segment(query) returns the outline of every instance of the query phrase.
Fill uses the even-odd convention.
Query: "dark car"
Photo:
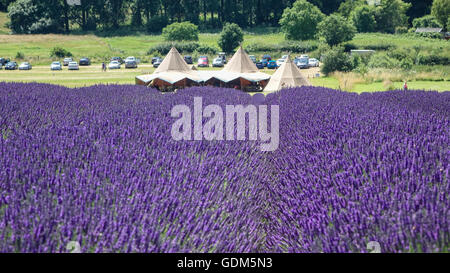
[[[82,66],[88,66],[92,63],[90,63],[90,59],[88,58],[81,58],[79,62],[79,65]]]
[[[187,64],[193,64],[193,60],[191,56],[184,56],[184,59]]]
[[[153,64],[157,61],[161,59],[160,57],[153,57],[151,63]]]
[[[272,59],[270,55],[266,54],[264,55],[263,55],[262,59],[266,59],[267,61],[271,61]]]
[[[153,65],[154,68],[158,68],[160,64],[161,64],[163,60],[161,58],[155,59],[154,63],[152,59]]]
[[[267,67],[269,69],[277,69],[278,67],[278,66],[276,61],[271,60],[271,61],[268,62]]]
[[[110,61],[111,62],[116,61],[120,63],[121,64],[125,63],[124,62],[122,58],[120,57],[112,57]]]
[[[0,63],[3,67],[4,66],[9,62],[10,62],[10,59],[2,58],[0,58]]]
[[[261,62],[256,62],[256,67],[259,69],[264,69],[264,64]]]
[[[5,70],[14,70],[18,69],[18,66],[16,62],[12,61],[13,62],[8,62],[5,67]]]
[[[126,70],[128,68],[137,68],[138,66],[137,67],[137,62],[132,60],[129,60],[125,62],[125,66]]]
[[[268,59],[263,59],[265,58],[261,59],[260,62],[264,65],[262,66],[266,67],[269,61]]]

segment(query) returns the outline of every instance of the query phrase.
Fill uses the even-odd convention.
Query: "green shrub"
[[[167,17],[165,16],[152,16],[148,21],[146,25],[148,33],[161,33],[164,27],[165,28],[168,24],[169,22]]]
[[[51,52],[50,55],[52,57],[56,57],[60,58],[67,57],[71,57],[72,55],[72,53],[63,48],[59,47],[54,47]]]
[[[166,55],[170,50],[173,46],[181,53],[185,52],[186,53],[191,53],[197,50],[200,46],[197,42],[177,42],[175,43],[161,43],[154,46],[149,49],[148,54],[150,55],[154,53],[158,53],[162,55]]]
[[[414,61],[410,58],[405,58],[400,61],[400,68],[402,68],[404,70],[411,70],[414,64]]]
[[[323,57],[323,63],[321,69],[322,73],[328,75],[333,72],[337,71],[346,72],[353,70],[353,64],[352,59],[348,53],[345,53],[343,47],[335,47],[325,53]]]
[[[391,69],[398,68],[400,67],[400,63],[397,59],[389,57],[386,53],[377,53],[373,55],[372,56],[368,64],[369,68],[382,68]]]
[[[220,32],[220,37],[218,43],[219,46],[224,52],[229,53],[233,52],[242,42],[244,38],[244,35],[242,30],[237,24],[231,23],[232,24],[228,23],[223,27],[221,34]]]
[[[197,47],[196,51],[201,54],[208,55],[212,55],[216,54],[219,50],[218,48],[212,46],[206,45],[201,45]]]
[[[437,54],[432,54],[434,53],[429,54],[419,53],[418,57],[417,58],[417,64],[422,65],[450,65],[450,57],[442,54],[441,55]]]
[[[430,15],[427,15],[419,18],[415,18],[412,22],[413,27],[416,28],[422,28],[427,27],[438,28],[443,26],[437,20],[434,16]]]
[[[317,26],[325,17],[318,7],[305,0],[298,0],[293,4],[292,8],[286,8],[283,13],[280,23],[282,31],[285,33],[285,37],[290,40],[306,40],[314,38],[317,32]]]
[[[25,57],[24,53],[23,53],[19,51],[18,53],[17,51],[15,58],[18,59],[23,60]]]
[[[197,26],[189,22],[183,22],[181,23],[174,23],[165,27],[162,31],[162,34],[166,41],[198,41],[198,39],[199,31]]]
[[[399,26],[395,28],[395,33],[398,34],[403,34],[408,33],[408,28],[405,26]]]
[[[431,13],[444,28],[446,27],[449,28],[449,25],[445,26],[448,22],[449,21],[450,7],[450,1],[448,0],[434,0],[433,3]]]
[[[359,48],[355,45],[351,43],[346,43],[342,45],[344,47],[344,51],[348,53],[349,52],[351,52],[351,50],[355,50]]]

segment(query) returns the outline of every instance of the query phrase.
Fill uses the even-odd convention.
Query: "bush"
[[[219,50],[218,48],[211,46],[205,45],[201,45],[197,47],[196,51],[201,54],[208,55],[212,55],[216,54]]]
[[[407,10],[411,7],[411,3],[406,3],[401,0],[381,0],[379,5],[376,8],[375,19],[377,23],[377,31],[385,32],[390,33],[395,33],[395,29],[399,26],[406,26],[408,23],[408,18],[406,14]]]
[[[318,35],[319,39],[324,41],[331,46],[337,45],[347,41],[352,40],[356,33],[356,29],[352,22],[339,15],[331,15],[318,24]]]
[[[198,39],[199,31],[197,26],[189,22],[184,22],[180,23],[174,23],[170,25],[169,25],[163,29],[162,34],[166,41],[198,41]]]
[[[311,52],[317,50],[319,46],[318,43],[309,41],[301,42],[290,41],[286,41],[280,44],[263,44],[253,43],[246,47],[246,50],[250,52],[285,52],[300,53],[304,53]]]
[[[23,60],[25,57],[24,53],[23,53],[19,51],[18,53],[17,51],[15,58],[18,59]]]
[[[324,54],[323,59],[323,63],[321,69],[322,73],[328,75],[333,72],[337,71],[346,72],[353,70],[353,64],[352,59],[349,54],[345,53],[343,47],[335,47],[330,50]]]
[[[54,47],[51,52],[50,55],[50,57],[59,57],[57,58],[71,57],[72,55],[72,53],[63,48],[59,47]]]
[[[168,24],[169,22],[167,17],[163,16],[154,16],[149,19],[146,25],[147,27],[147,31],[150,33],[161,33],[164,27],[165,28]]]
[[[378,53],[371,56],[368,66],[371,68],[383,68],[390,69],[399,68],[400,64],[398,60],[394,58],[389,57],[386,53]]]
[[[351,17],[358,32],[374,32],[376,29],[376,21],[375,17],[376,11],[375,7],[366,5],[363,5],[358,7],[352,12]]]
[[[355,50],[359,48],[354,44],[352,43],[346,43],[342,45],[344,47],[344,51],[348,53],[352,51],[350,50]]]
[[[324,19],[325,15],[321,12],[319,8],[305,0],[298,0],[293,4],[292,8],[286,8],[283,13],[282,17],[280,21],[281,28],[284,33],[286,38],[292,40],[306,40],[314,38],[317,32],[317,27],[320,22]]]
[[[233,52],[237,46],[238,47],[242,42],[244,36],[242,30],[237,24],[231,23],[232,24],[227,23],[223,28],[221,34],[220,32],[220,37],[218,43],[219,46],[224,52],[229,53]]]
[[[197,50],[200,46],[198,43],[194,42],[178,42],[174,43],[161,43],[149,49],[148,54],[150,55],[156,52],[162,55],[166,55],[174,45],[177,49],[180,53],[186,52],[187,53],[191,53]]]
[[[433,15],[427,15],[419,18],[415,18],[412,22],[413,27],[415,28],[430,27],[435,28],[442,27],[442,26]]]
[[[450,65],[450,57],[448,56],[436,54],[425,54],[419,53],[418,57],[417,58],[417,64],[422,65]]]
[[[404,34],[408,33],[408,28],[404,26],[398,26],[400,27],[396,27],[395,32],[397,34]]]

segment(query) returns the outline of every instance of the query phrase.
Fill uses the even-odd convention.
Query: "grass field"
[[[0,57],[7,57],[19,62],[28,61],[33,64],[33,71],[8,71],[0,70],[0,81],[38,82],[58,84],[70,87],[77,87],[98,84],[133,84],[136,75],[153,72],[153,68],[147,64],[151,58],[147,53],[150,48],[164,41],[161,35],[147,35],[143,34],[127,36],[104,37],[91,34],[67,35],[52,34],[42,35],[9,35],[10,30],[6,28],[5,24],[8,20],[6,13],[0,13]],[[444,91],[449,90],[449,78],[450,70],[448,66],[424,67],[417,66],[409,74],[393,71],[376,72],[367,75],[367,79],[361,80],[360,76],[347,74],[344,78],[354,77],[348,80],[337,76],[314,78],[308,74],[313,85],[355,92],[372,91],[383,91],[390,88],[401,88],[404,79],[410,79],[409,88]],[[394,45],[398,47],[411,47],[418,46],[422,48],[437,49],[450,53],[449,42],[436,40],[386,34],[373,33],[371,34],[359,34],[350,42],[357,46],[380,45]],[[82,57],[90,57],[94,65],[90,67],[81,67],[80,71],[71,71],[53,72],[49,70],[49,64],[56,59],[50,57],[50,52],[54,46],[60,46],[70,51],[76,60]],[[245,31],[243,46],[254,44],[277,44],[285,41],[284,36],[275,29],[255,29]],[[134,56],[141,58],[142,64],[137,70],[126,70],[102,72],[98,63],[109,60],[113,56]],[[199,37],[199,43],[216,47],[219,34],[207,33],[201,33]],[[270,52],[274,58],[280,57],[285,52]],[[17,52],[23,53],[25,57],[21,60],[16,59]],[[388,87],[383,80],[387,78],[392,82]],[[265,73],[274,73],[266,69]],[[256,55],[261,54],[251,52]],[[349,80],[352,84],[347,84]],[[310,73],[305,70],[306,74]]]

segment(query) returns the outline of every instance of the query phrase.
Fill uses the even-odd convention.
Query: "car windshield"
[[[308,62],[308,58],[300,58],[299,61],[301,63],[307,63]]]
[[[57,62],[54,62],[51,64],[55,65],[59,65],[61,63]]]

